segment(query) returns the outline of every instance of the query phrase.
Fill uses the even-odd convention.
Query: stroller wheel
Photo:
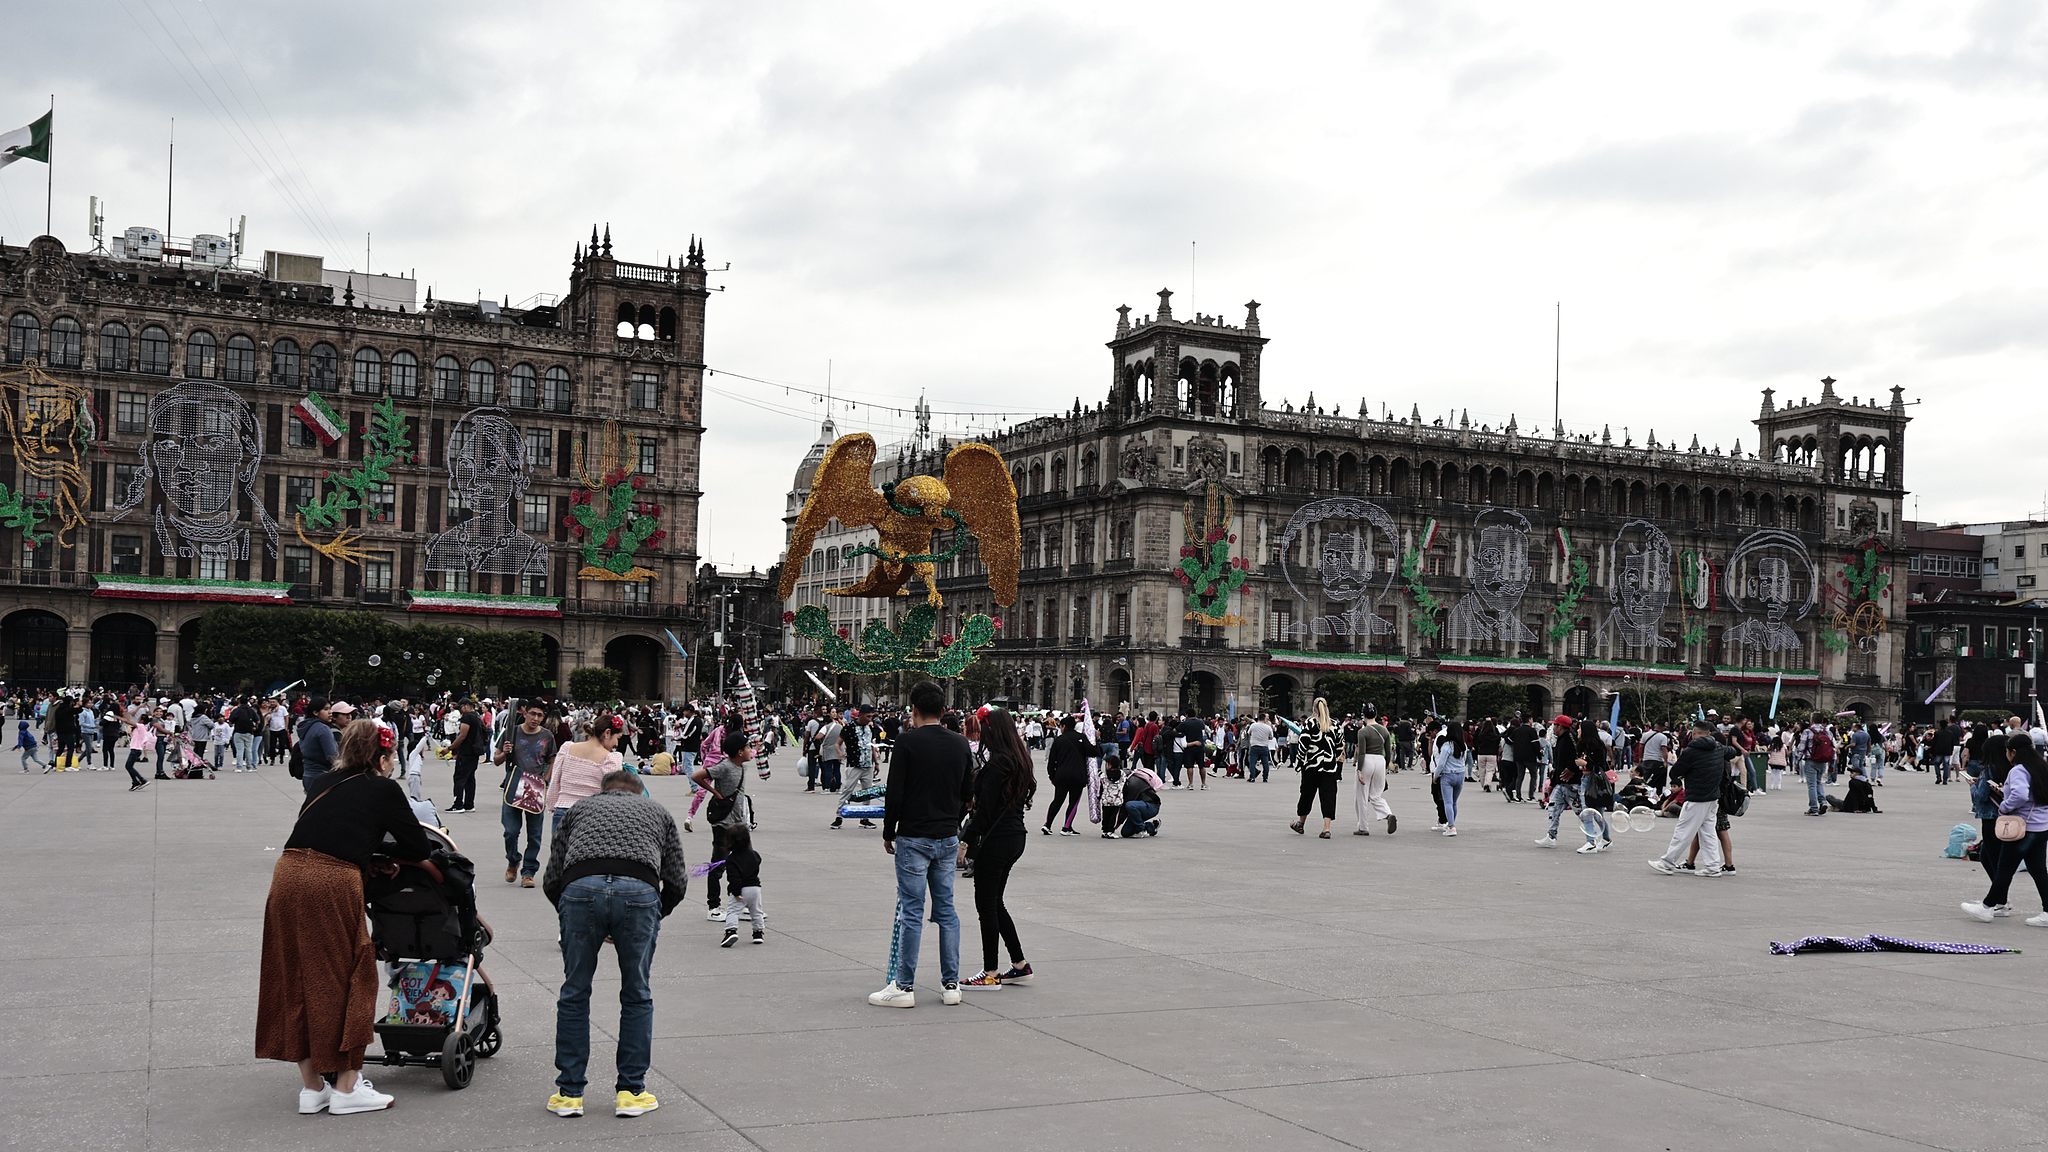
[[[502,1035],[500,1029],[494,1025],[486,1031],[476,1048],[476,1056],[483,1058],[489,1058],[495,1056],[502,1046]]]
[[[441,1066],[445,1082],[451,1090],[460,1090],[468,1086],[473,1074],[476,1058],[476,1049],[467,1032],[459,1030],[452,1030],[442,1049]]]

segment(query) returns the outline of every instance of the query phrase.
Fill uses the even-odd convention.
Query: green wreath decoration
[[[936,652],[924,654],[937,620],[937,609],[928,603],[918,603],[905,610],[900,630],[891,630],[880,620],[869,621],[855,640],[848,629],[833,630],[827,611],[819,605],[806,605],[783,617],[799,636],[816,641],[819,654],[834,671],[861,674],[909,671],[940,678],[956,677],[974,661],[975,650],[992,644],[1001,621],[984,614],[969,615],[963,623],[960,637],[938,636]]]
[[[1411,550],[1404,554],[1399,571],[1405,586],[1415,601],[1418,617],[1415,621],[1418,632],[1425,637],[1434,639],[1441,631],[1444,625],[1435,617],[1444,610],[1444,605],[1422,581],[1420,575],[1421,551]]]

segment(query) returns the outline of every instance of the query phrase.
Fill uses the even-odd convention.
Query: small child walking
[[[721,723],[709,731],[702,743],[702,754],[697,767],[708,769],[726,758],[722,748],[725,725]],[[711,794],[711,790],[699,787],[695,782],[692,772],[692,796],[682,830],[690,833],[696,813]]]
[[[739,939],[739,922],[743,910],[749,914],[752,924],[752,943],[764,944],[765,912],[761,905],[760,882],[761,856],[751,847],[751,833],[746,825],[740,824],[728,829],[725,835],[724,871],[730,897],[725,906],[726,927],[720,947],[732,947]]]
[[[51,765],[45,761],[40,750],[39,741],[32,731],[28,720],[18,720],[17,743],[14,747],[22,752],[21,767],[22,773],[28,773],[31,760],[42,765],[46,774],[51,769]]]

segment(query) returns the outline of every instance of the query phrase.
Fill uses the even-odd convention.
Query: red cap
[[[1568,716],[1560,714],[1551,722],[1556,725],[1570,726],[1576,722]]]

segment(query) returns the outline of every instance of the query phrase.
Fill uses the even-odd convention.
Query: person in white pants
[[[1385,818],[1388,831],[1389,835],[1396,831],[1397,820],[1385,797],[1388,758],[1393,747],[1392,738],[1387,729],[1377,721],[1375,708],[1368,704],[1365,709],[1365,721],[1358,733],[1356,760],[1356,787],[1354,791],[1357,825],[1354,835],[1371,835],[1367,825],[1373,819]]]
[[[1674,874],[1697,842],[1696,875],[1721,876],[1723,861],[1716,826],[1722,788],[1727,776],[1726,760],[1712,734],[1712,725],[1702,718],[1693,724],[1693,738],[1679,758],[1676,774],[1683,780],[1686,797],[1668,850],[1661,858],[1649,862],[1651,869],[1667,875]]]

